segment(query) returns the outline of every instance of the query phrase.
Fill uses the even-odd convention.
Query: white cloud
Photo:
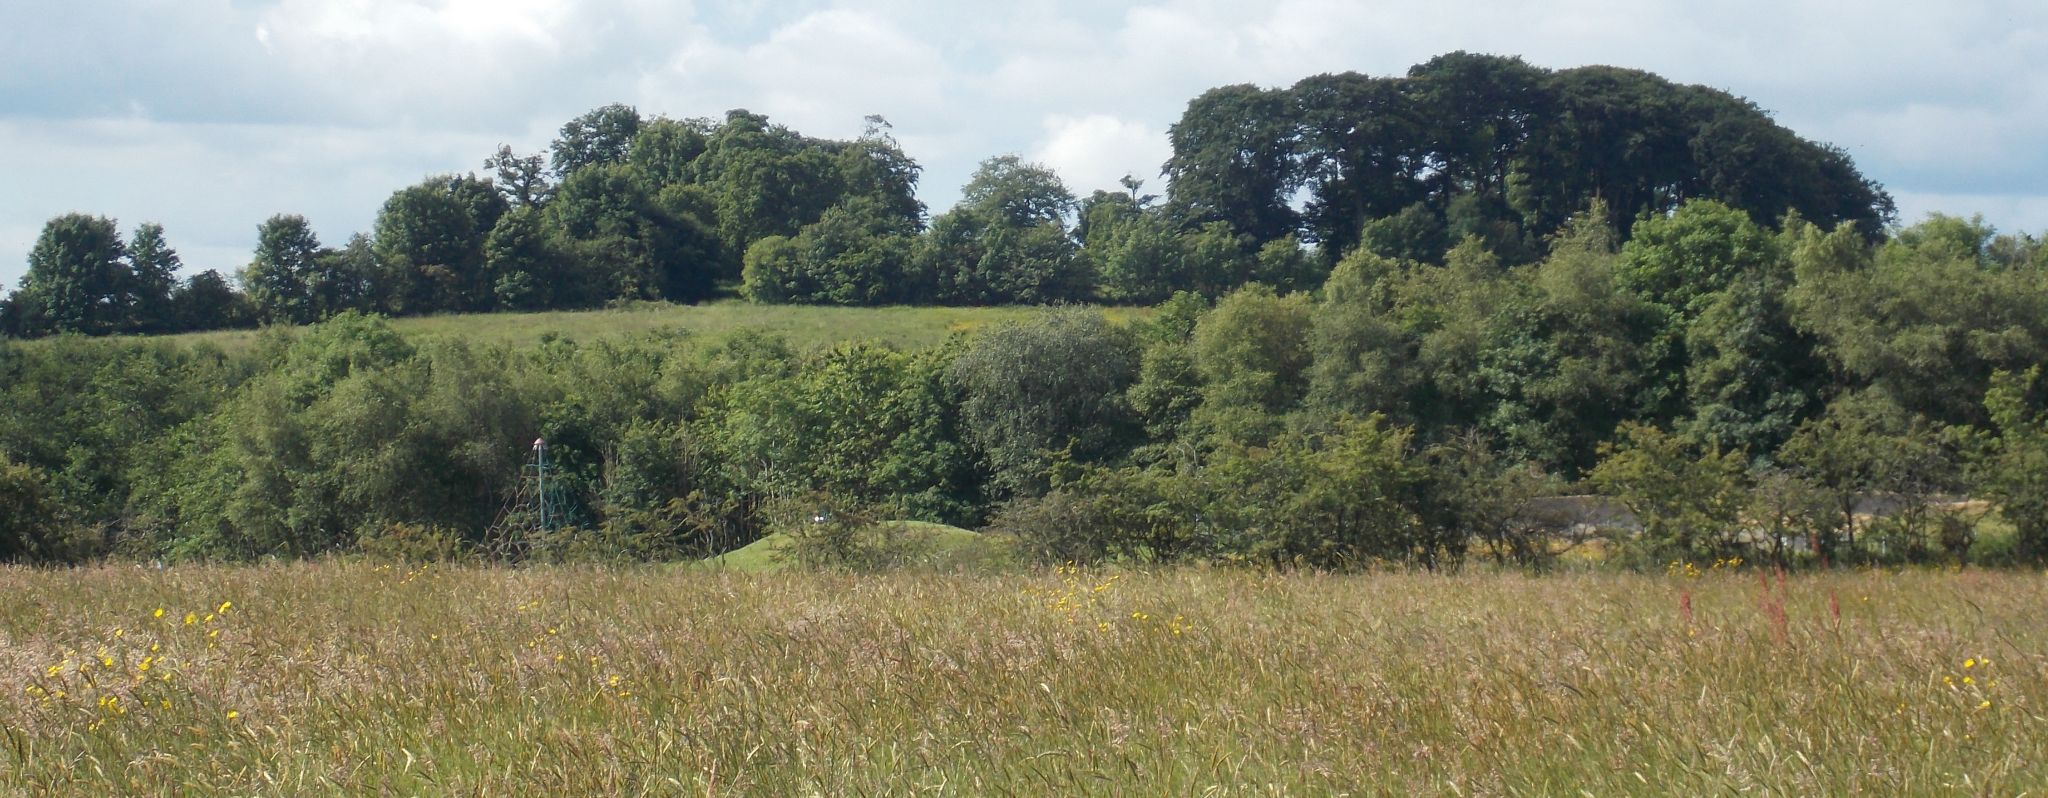
[[[939,52],[886,20],[857,11],[831,10],[810,14],[776,30],[764,41],[739,48],[705,35],[690,39],[662,67],[639,80],[638,95],[642,106],[687,115],[712,115],[741,106],[810,134],[843,137],[859,134],[865,115],[881,114],[902,128],[907,120],[929,125],[945,109],[947,65]]]
[[[883,0],[78,0],[0,6],[0,152],[9,157],[0,198],[0,280],[14,282],[34,233],[49,216],[74,209],[164,223],[196,266],[231,267],[252,247],[254,225],[275,211],[305,212],[329,240],[368,226],[387,194],[429,172],[473,170],[500,140],[531,151],[574,114],[614,100],[673,116],[713,116],[743,106],[815,136],[853,136],[869,113],[887,115],[907,152],[925,166],[922,197],[942,211],[980,159],[1014,151],[1054,165],[1080,194],[1134,172],[1163,194],[1164,133],[1198,92],[1234,82],[1284,86],[1316,72],[1354,70],[1385,76],[1452,49],[1522,55],[1541,67],[1602,63],[1634,67],[1750,97],[1800,134],[1840,145],[1899,198],[1906,220],[1950,201],[1958,214],[1981,210],[2004,230],[2048,230],[2048,7],[2035,0],[1971,0],[1939,4],[1876,0],[1849,9],[1829,0],[1737,0],[1708,4],[1661,0],[1279,0],[1263,4],[1230,0],[1021,0],[1000,4]]]
[[[2003,233],[2025,233],[2039,236],[2048,230],[2048,197],[2031,194],[1971,194],[1904,191],[1893,193],[1898,206],[1900,224],[1909,226],[1924,220],[1933,213],[1966,218],[1981,215]]]
[[[278,64],[357,119],[442,116],[444,112],[467,112],[505,104],[511,90],[535,73],[556,66],[564,46],[550,31],[570,22],[571,3],[519,0],[500,4],[470,0],[450,0],[437,6],[399,0],[286,0],[262,12],[255,29],[259,39]]]
[[[490,138],[398,128],[372,129],[255,125],[198,125],[114,118],[33,125],[0,121],[0,152],[33,152],[37,157],[12,167],[23,184],[37,186],[36,192],[0,192],[0,280],[13,287],[25,269],[26,256],[45,220],[71,211],[116,217],[125,233],[146,220],[163,223],[171,245],[179,250],[189,271],[216,269],[231,274],[250,258],[256,225],[277,212],[307,215],[323,241],[339,246],[352,232],[369,232],[379,205],[393,192],[430,174],[474,167],[493,145]]]
[[[1171,152],[1164,133],[1145,124],[1100,114],[1078,117],[1055,114],[1044,121],[1045,137],[1028,158],[1053,168],[1076,196],[1084,196],[1097,189],[1116,190],[1121,177],[1131,175],[1143,180],[1152,179]]]

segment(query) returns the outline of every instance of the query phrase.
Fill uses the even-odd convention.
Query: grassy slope
[[[976,561],[1002,557],[998,544],[979,533],[958,527],[921,521],[889,522],[898,525],[914,544],[924,549],[924,557],[930,564],[942,566],[950,562]],[[778,551],[787,541],[786,535],[771,535],[742,548],[704,560],[703,564],[709,567],[739,572],[761,573],[783,570],[787,565]]]
[[[765,574],[638,569],[424,569],[326,562],[244,568],[0,570],[0,794],[1065,795],[1333,794],[1664,795],[2022,794],[2048,782],[2048,581],[2036,572],[1836,572],[1765,581],[1748,571],[1687,578],[1652,575],[1284,575],[1246,571],[1070,572],[993,576]]]
[[[454,315],[395,319],[392,327],[419,340],[459,337],[478,343],[503,343],[517,347],[531,345],[553,332],[579,341],[677,330],[716,338],[746,329],[782,335],[801,350],[849,340],[881,340],[910,350],[936,344],[955,332],[969,332],[997,323],[1028,318],[1037,307],[921,307],[847,308],[757,304],[731,300],[695,305],[640,303],[608,310]],[[260,333],[251,329],[172,335],[167,340],[192,343],[208,342],[233,352],[248,348]],[[1147,312],[1137,308],[1104,308],[1112,320],[1128,320]]]

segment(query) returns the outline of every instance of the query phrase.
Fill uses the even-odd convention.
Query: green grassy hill
[[[392,327],[417,341],[456,337],[483,344],[533,345],[550,333],[581,341],[676,331],[717,338],[749,329],[782,336],[798,349],[822,347],[848,340],[878,340],[911,350],[937,344],[955,332],[969,332],[1000,323],[1027,318],[1040,309],[1033,307],[903,307],[857,308],[756,304],[735,299],[695,305],[639,303],[603,310],[449,315],[393,319]],[[228,330],[168,336],[167,341],[213,344],[231,352],[249,349],[262,333],[255,330]],[[1147,308],[1104,308],[1111,320],[1121,322],[1146,315]]]
[[[917,564],[942,570],[964,567],[997,564],[1011,559],[1008,543],[967,529],[941,524],[916,521],[890,521],[882,524],[896,527],[905,545],[916,552]],[[770,572],[784,569],[788,564],[780,550],[789,542],[786,535],[776,533],[737,550],[700,561],[699,566],[719,570],[743,572]]]

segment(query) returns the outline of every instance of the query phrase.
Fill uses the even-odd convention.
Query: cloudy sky
[[[1111,186],[1126,172],[1154,180],[1168,152],[1163,134],[1192,96],[1232,82],[1283,85],[1325,70],[1390,75],[1446,50],[1516,54],[1547,68],[1603,63],[1648,69],[1680,82],[1709,84],[1753,99],[1802,136],[1839,144],[1895,195],[1908,221],[1932,211],[1983,215],[2003,230],[2048,231],[2048,5],[2035,0],[1865,0],[1356,0],[1229,0],[941,2],[898,0],[688,2],[684,0],[69,0],[53,3],[11,2],[0,8],[0,282],[14,287],[43,222],[68,210],[115,216],[125,229],[158,220],[191,269],[235,270],[250,257],[256,224],[278,211],[305,214],[330,244],[369,227],[386,195],[431,173],[475,170],[500,142],[540,151],[567,118],[614,100],[673,117],[713,116],[744,106],[813,136],[854,137],[867,113],[887,116],[908,153],[926,166],[922,197],[936,211],[949,207],[977,161],[1016,152],[1055,167],[1078,194]]]

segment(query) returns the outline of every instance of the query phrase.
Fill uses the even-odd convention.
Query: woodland
[[[540,559],[670,560],[718,555],[777,532],[804,537],[848,564],[889,545],[851,519],[932,521],[985,530],[1043,562],[1221,562],[1338,569],[1388,562],[1447,569],[1477,557],[1543,567],[1571,541],[1544,501],[1589,492],[1625,505],[1637,524],[1603,543],[1616,563],[1751,557],[1795,565],[1855,562],[2040,562],[2048,549],[2048,251],[2039,239],[1944,214],[1902,225],[1889,196],[1839,149],[1803,139],[1739,96],[1611,66],[1547,71],[1514,58],[1453,52],[1393,77],[1321,74],[1280,89],[1230,85],[1196,96],[1173,128],[1162,197],[1136,177],[1079,198],[1049,169],[1008,154],[984,161],[953,208],[933,214],[915,198],[920,170],[879,117],[854,141],[814,140],[748,111],[679,121],[612,104],[570,120],[545,154],[499,149],[478,173],[436,176],[392,193],[370,231],[329,247],[295,214],[264,220],[250,262],[232,274],[187,271],[161,228],[72,213],[49,220],[0,316],[0,349],[0,558],[44,563],[93,559],[240,560],[363,551]],[[586,340],[551,335],[533,346],[402,335],[391,319],[734,300],[769,306],[1046,306],[1031,318],[908,348],[881,336],[804,349],[768,331],[703,336],[683,330]],[[498,545],[535,436],[548,440],[563,514],[509,548]],[[261,325],[260,344],[241,352],[163,334]],[[1146,307],[1133,321],[1107,320],[1102,305]]]

